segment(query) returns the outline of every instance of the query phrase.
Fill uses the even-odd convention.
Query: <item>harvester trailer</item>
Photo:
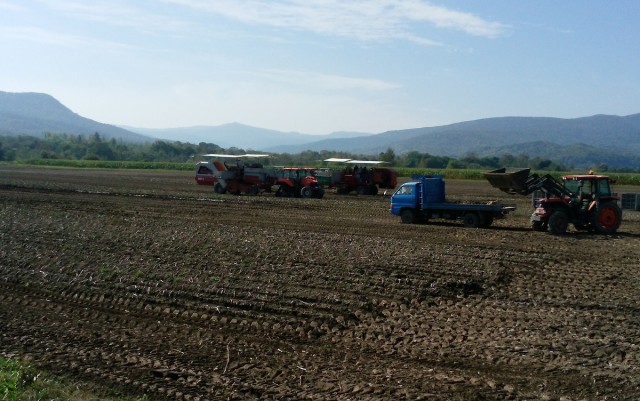
[[[562,181],[558,181],[549,174],[544,175],[530,174],[530,168],[519,169],[507,172],[506,167],[483,174],[491,185],[507,193],[526,196],[540,192],[544,195],[533,199],[534,209],[530,219],[532,228],[537,231],[543,231],[548,230],[551,234],[560,235],[565,234],[570,223],[578,230],[593,231],[604,234],[614,234],[618,229],[622,220],[622,211],[618,204],[620,198],[613,192],[611,186],[613,182],[608,176],[591,174],[579,175],[567,175],[562,177]]]
[[[338,158],[330,158],[323,161],[330,163],[339,163],[346,164],[346,167],[338,171],[334,171],[331,176],[329,188],[335,188],[337,194],[344,195],[355,192],[359,195],[377,195],[380,189],[394,189],[397,184],[397,173],[393,169],[385,167],[380,167],[387,162],[376,160],[358,160]]]
[[[435,219],[455,220],[462,219],[464,227],[477,228],[485,228],[491,226],[494,220],[502,218],[515,209],[516,206],[504,205],[499,202],[475,203],[445,201],[445,183],[441,175],[427,175],[425,176],[412,176],[416,181],[408,182],[399,187],[391,197],[389,210],[391,214],[400,216],[402,223],[410,224],[417,223],[426,223],[430,220]]]

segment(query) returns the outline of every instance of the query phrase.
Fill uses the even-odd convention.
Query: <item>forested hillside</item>
[[[212,153],[240,154],[253,151],[249,149],[229,148],[225,149],[215,144],[207,143],[194,144],[178,142],[157,141],[147,144],[135,144],[102,138],[98,133],[88,137],[64,134],[47,134],[43,137],[19,136],[0,136],[0,161],[13,162],[27,161],[35,159],[60,160],[88,160],[192,163],[200,160],[202,155]],[[468,156],[460,158],[443,157],[415,151],[402,155],[396,155],[392,148],[375,156],[390,166],[440,169],[449,168],[473,168],[492,169],[502,167],[528,167],[547,170],[562,170],[566,167],[549,159],[537,158],[530,158],[525,155],[504,155],[500,157],[486,157]],[[271,153],[265,164],[280,166],[284,165],[299,166],[305,165],[318,167],[326,165],[323,160],[333,157],[357,159],[370,159],[370,156],[345,152],[317,151],[305,151],[296,154],[284,153]]]

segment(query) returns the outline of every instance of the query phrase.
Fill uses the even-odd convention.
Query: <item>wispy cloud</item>
[[[440,44],[416,33],[421,23],[433,27],[459,31],[476,36],[491,38],[504,34],[508,27],[500,22],[489,21],[475,15],[438,6],[422,0],[353,0],[349,1],[337,0],[159,0],[167,3],[183,6],[215,14],[246,23],[279,27],[364,40],[402,39],[428,45]]]
[[[6,26],[0,28],[0,35],[2,38],[43,44],[53,46],[57,46],[71,48],[95,48],[103,49],[108,48],[116,50],[131,50],[130,46],[120,43],[109,41],[97,40],[83,36],[62,33],[34,26]]]
[[[0,10],[4,9],[9,11],[16,12],[26,11],[26,9],[23,5],[14,3],[15,2],[8,1],[4,1],[0,0]]]
[[[115,1],[94,1],[90,2],[74,0],[38,0],[53,10],[84,21],[91,21],[103,24],[134,28],[140,31],[153,32],[172,32],[179,33],[187,31],[194,26],[192,23],[169,15],[163,15],[162,13],[152,12],[147,9],[134,7],[129,2]]]
[[[382,80],[369,78],[352,77],[330,74],[325,74],[307,71],[283,70],[264,70],[257,72],[252,72],[251,75],[257,75],[270,81],[285,84],[290,87],[301,88],[307,88],[312,87],[317,90],[330,91],[355,90],[380,91],[400,88],[398,84]]]

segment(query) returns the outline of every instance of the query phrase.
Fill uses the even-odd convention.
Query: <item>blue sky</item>
[[[388,130],[433,126],[483,118],[506,116],[542,116],[570,118],[602,114],[626,115],[640,112],[640,0],[489,0],[483,1],[415,0],[0,0],[0,90],[11,92],[40,92],[52,95],[77,114],[105,123],[151,128],[169,128],[237,122],[258,127],[311,134],[324,134],[336,131],[384,132]]]

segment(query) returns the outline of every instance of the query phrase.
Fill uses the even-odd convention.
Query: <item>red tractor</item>
[[[549,174],[542,176],[535,174],[529,175],[530,168],[509,172],[504,168],[484,174],[491,185],[508,193],[516,193],[521,195],[542,194],[533,199],[534,210],[531,216],[531,223],[533,230],[542,231],[548,230],[552,234],[561,235],[566,232],[569,224],[573,224],[577,230],[593,231],[604,234],[614,234],[618,229],[622,220],[622,211],[618,204],[619,198],[612,190],[612,181],[608,176],[591,174],[581,175],[569,175],[562,177],[562,182],[557,181]]]
[[[203,185],[213,185],[215,192],[221,194],[227,193],[256,195],[262,192],[270,192],[276,181],[277,175],[274,169],[264,168],[261,163],[250,163],[248,164],[240,162],[242,158],[256,158],[267,157],[268,155],[249,154],[241,155],[208,154],[204,157],[216,157],[222,159],[235,159],[235,163],[230,163],[226,161],[204,161],[196,164],[196,183]]]
[[[322,198],[324,195],[324,190],[322,186],[318,181],[315,175],[315,168],[283,167],[278,173],[278,177],[275,184],[279,186],[274,196],[283,197]]]
[[[337,162],[346,163],[348,166],[340,171],[333,172],[330,187],[336,188],[336,194],[347,194],[354,191],[359,195],[376,195],[380,189],[394,189],[397,184],[397,173],[392,169],[384,167],[377,167],[384,161],[373,161],[331,158],[324,161],[327,162]]]

